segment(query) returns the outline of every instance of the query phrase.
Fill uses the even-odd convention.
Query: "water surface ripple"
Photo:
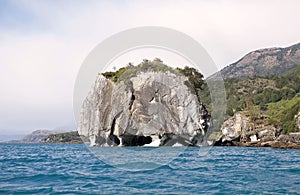
[[[0,181],[0,194],[124,194],[300,194],[300,150],[285,150],[265,148],[219,147],[213,147],[206,156],[199,156],[199,148],[188,148],[170,163],[152,170],[142,171],[128,171],[108,165],[100,160],[83,145],[37,144],[0,144],[0,164],[1,168]],[[104,148],[109,153],[115,153],[119,148]],[[126,163],[121,166],[132,168],[139,165]],[[141,147],[136,147],[126,151],[135,150],[146,150]],[[168,153],[171,149],[167,147],[162,152]]]

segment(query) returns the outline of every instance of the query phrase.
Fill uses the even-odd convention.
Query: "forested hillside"
[[[226,114],[228,117],[233,115],[239,111],[248,111],[249,114],[258,115],[264,114],[270,116],[270,123],[282,126],[284,133],[298,131],[294,117],[300,112],[300,65],[282,76],[255,76],[243,78],[229,78],[224,80],[227,97],[227,105]],[[205,84],[200,94],[200,98],[204,104],[210,105],[210,99],[209,90]]]

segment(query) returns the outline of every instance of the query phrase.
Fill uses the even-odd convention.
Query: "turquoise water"
[[[129,163],[126,171],[126,163],[122,164],[125,170],[106,164],[100,160],[83,145],[36,144],[0,144],[0,164],[1,168],[0,181],[0,194],[296,194],[300,192],[300,150],[283,150],[264,148],[220,147],[214,147],[210,149],[207,155],[199,156],[199,148],[188,148],[167,165],[163,165],[151,170],[135,171],[128,171],[133,165]],[[120,148],[101,148],[108,154],[117,152]],[[182,148],[166,148],[159,152],[166,154]],[[146,149],[141,147],[135,147],[125,151],[128,153]]]

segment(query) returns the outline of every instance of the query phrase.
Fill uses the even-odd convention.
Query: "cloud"
[[[184,32],[200,42],[206,49],[220,68],[237,60],[251,50],[274,46],[286,46],[299,42],[300,26],[298,25],[300,2],[295,0],[279,1],[270,0],[262,1],[224,1],[220,0],[204,1],[66,1],[3,1],[0,11],[0,64],[1,68],[0,77],[0,89],[1,93],[0,100],[0,134],[6,129],[11,129],[15,131],[29,131],[40,128],[53,128],[73,124],[72,105],[73,88],[77,72],[84,59],[95,46],[109,36],[123,30],[140,26],[163,26]]]

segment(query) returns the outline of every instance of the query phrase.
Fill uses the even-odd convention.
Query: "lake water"
[[[166,147],[159,150],[140,147],[133,147],[125,150],[117,147],[111,148],[102,148],[97,151],[106,156],[101,160],[84,145],[36,144],[0,144],[0,164],[1,168],[0,181],[0,194],[128,194],[295,194],[300,193],[300,150],[285,150],[265,148],[219,147],[213,147],[205,154],[199,152],[200,148],[172,148]],[[161,164],[149,163],[145,160],[146,156],[136,156],[136,163],[130,163],[133,155],[139,154],[140,150],[149,155],[148,158],[158,153],[163,156],[179,153],[172,161]],[[118,156],[122,164],[117,168],[110,164],[104,163]],[[143,161],[139,164],[138,160]]]

